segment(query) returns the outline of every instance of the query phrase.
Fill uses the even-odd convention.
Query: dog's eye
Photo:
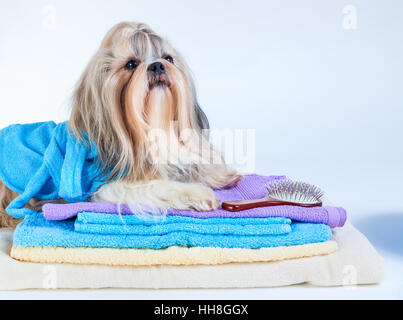
[[[173,57],[168,55],[164,57],[164,59],[171,63],[175,62],[174,61]]]
[[[131,60],[127,62],[125,66],[125,69],[128,70],[134,70],[138,65],[139,64],[138,61],[135,60]]]

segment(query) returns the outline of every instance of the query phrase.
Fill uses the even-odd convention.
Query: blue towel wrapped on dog
[[[330,227],[324,224],[296,223],[291,223],[291,232],[285,234],[273,235],[250,235],[200,234],[192,232],[178,231],[157,235],[113,235],[82,233],[76,232],[74,228],[74,220],[58,221],[50,221],[45,219],[42,213],[35,213],[25,216],[25,220],[18,225],[14,233],[14,238],[13,242],[14,246],[31,247],[71,247],[112,248],[139,248],[160,249],[173,246],[196,247],[241,248],[257,249],[267,247],[290,246],[329,241],[332,237],[332,233]]]
[[[41,199],[64,199],[71,203],[87,200],[92,193],[104,183],[101,178],[101,173],[97,166],[97,149],[93,146],[88,148],[74,136],[67,122],[59,124],[52,122],[39,123],[10,126],[0,131],[0,179],[9,189],[21,195],[8,206],[6,212],[16,218],[22,218],[27,214],[32,213],[31,209],[23,209],[32,198]]]

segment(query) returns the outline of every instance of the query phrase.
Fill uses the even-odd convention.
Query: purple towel
[[[343,208],[337,207],[324,207],[306,208],[291,206],[280,206],[278,207],[265,207],[252,209],[239,212],[231,212],[221,209],[205,212],[199,212],[191,210],[181,210],[171,209],[166,213],[170,215],[183,216],[206,219],[207,218],[244,218],[281,217],[289,218],[296,221],[327,224],[331,227],[341,227],[345,224],[346,218],[346,212]],[[49,220],[64,220],[75,217],[79,212],[90,212],[116,214],[119,213],[124,215],[133,214],[129,207],[125,205],[85,202],[87,203],[59,204],[46,204],[43,208],[44,217]],[[274,180],[286,179],[284,176],[272,176],[246,175],[242,181],[235,187],[230,189],[214,191],[216,195],[221,202],[234,200],[250,200],[264,198],[267,194],[266,184]]]

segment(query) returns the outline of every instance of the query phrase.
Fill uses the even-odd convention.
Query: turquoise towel
[[[268,235],[285,234],[291,232],[291,220],[286,218],[279,218],[275,217],[271,218],[222,218],[200,219],[188,217],[174,216],[163,216],[139,215],[123,216],[90,212],[82,212],[78,214],[75,224],[75,231],[82,233],[107,234],[109,235],[116,234],[127,235],[131,234],[138,235],[160,235],[182,231],[200,234],[217,234],[240,235]]]
[[[266,247],[289,246],[328,241],[332,238],[332,233],[330,227],[324,224],[292,223],[290,233],[282,235],[250,236],[228,235],[203,235],[190,232],[174,232],[163,235],[157,236],[123,235],[104,235],[79,233],[74,231],[74,220],[58,221],[50,221],[45,219],[42,213],[32,213],[25,218],[23,222],[19,224],[14,233],[14,245],[30,247],[32,246],[47,247],[100,247],[123,248],[141,248],[160,249],[172,246],[199,247],[244,248],[251,248],[256,249]]]
[[[164,224],[177,223],[191,223],[207,225],[210,224],[232,224],[236,225],[241,224],[290,224],[291,219],[282,217],[249,218],[213,218],[201,219],[193,217],[177,216],[167,216],[146,214],[140,215],[123,215],[103,213],[89,212],[79,212],[77,216],[77,221],[84,223],[91,224],[122,225],[126,224],[127,225],[152,225],[164,223]]]
[[[104,183],[100,179],[100,173],[96,166],[97,152],[95,147],[87,148],[74,137],[67,122],[56,125],[53,121],[33,124],[13,125],[0,131],[0,179],[7,187],[20,195],[8,207],[6,211],[15,218],[22,218],[33,211],[24,208],[31,198],[43,199],[64,199],[70,203],[82,201],[86,201],[92,193]]]

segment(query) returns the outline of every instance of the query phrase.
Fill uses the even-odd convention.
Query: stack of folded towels
[[[198,212],[190,210],[168,210],[164,215],[146,214],[135,214],[127,205],[88,203],[61,204],[49,204],[45,206],[42,213],[29,214],[15,230],[11,257],[23,261],[46,263],[96,264],[122,266],[175,265],[190,265],[201,264],[210,265],[230,263],[265,262],[329,254],[337,251],[337,243],[333,241],[331,228],[343,226],[346,220],[346,211],[338,207],[327,207],[305,208],[289,206],[258,208],[239,212],[230,212],[220,209],[207,212]],[[260,199],[267,195],[266,185],[273,181],[286,178],[278,176],[247,175],[237,186],[231,189],[216,191],[216,197],[222,201]]]

